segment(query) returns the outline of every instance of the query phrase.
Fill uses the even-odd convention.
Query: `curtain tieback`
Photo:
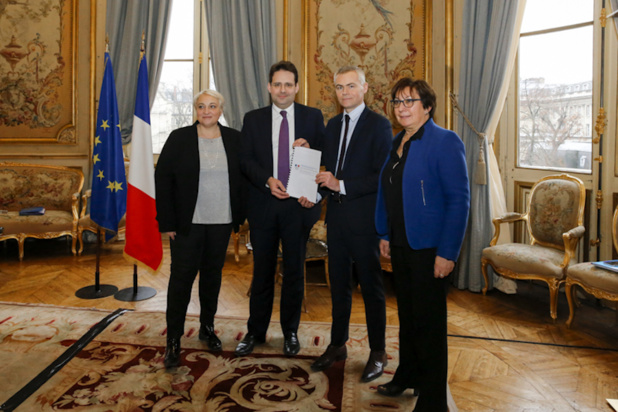
[[[462,110],[458,103],[455,95],[451,91],[449,95],[451,102],[453,106],[461,115],[465,121],[472,131],[476,134],[478,138],[479,148],[479,156],[477,162],[477,166],[474,172],[474,183],[481,185],[486,185],[487,183],[485,155],[484,154],[484,141],[487,137],[485,133],[482,133],[477,130],[469,119]]]

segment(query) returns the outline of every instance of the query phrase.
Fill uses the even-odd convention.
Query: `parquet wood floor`
[[[449,385],[460,411],[612,411],[604,399],[618,397],[618,328],[614,311],[587,303],[582,304],[571,330],[563,325],[569,313],[563,293],[559,298],[558,321],[554,324],[549,316],[548,292],[545,286],[520,281],[518,295],[508,295],[495,291],[485,295],[452,289],[449,294]],[[109,309],[126,308],[142,311],[165,311],[170,258],[166,245],[161,273],[153,275],[139,270],[139,285],[152,287],[158,292],[153,298],[138,302],[123,302],[110,297],[86,301],[75,296],[77,289],[94,284],[96,246],[87,244],[82,256],[73,257],[66,240],[34,240],[26,242],[24,261],[19,263],[15,241],[0,243],[0,301]],[[236,264],[230,247],[224,270],[218,314],[247,318],[249,302],[247,292],[251,281],[252,259],[242,248],[240,262]],[[100,269],[101,283],[114,285],[122,289],[132,286],[133,268],[122,257],[122,242],[102,246]],[[327,287],[308,285],[306,302],[308,311],[301,316],[304,321],[330,322],[330,293]],[[387,297],[387,324],[398,325],[396,301],[386,273]],[[354,296],[352,322],[364,324],[364,308],[359,291]],[[323,278],[321,263],[316,261],[308,269],[308,280]],[[200,313],[195,287],[189,313]],[[273,321],[279,318],[277,302],[273,312]]]

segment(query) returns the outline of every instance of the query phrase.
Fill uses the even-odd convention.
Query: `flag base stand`
[[[133,287],[123,289],[114,294],[114,298],[118,300],[127,302],[134,301],[139,301],[148,299],[156,295],[156,289],[149,287],[137,286],[137,265],[134,264],[134,270],[133,277],[134,283]]]
[[[117,300],[129,302],[132,301],[139,301],[148,299],[156,295],[156,290],[152,288],[140,286],[141,287],[133,288],[134,287],[123,289],[114,294],[114,298]]]
[[[103,284],[104,285],[95,285],[84,287],[78,290],[75,294],[76,297],[83,299],[97,299],[113,295],[119,290],[116,286]]]
[[[97,245],[96,260],[95,281],[94,285],[84,287],[78,290],[75,294],[76,297],[83,299],[97,299],[102,298],[113,295],[119,291],[117,287],[113,285],[103,284],[101,285],[99,281],[100,276],[99,272],[100,254],[100,228],[97,228]]]

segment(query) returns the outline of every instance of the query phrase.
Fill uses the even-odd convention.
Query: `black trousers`
[[[192,286],[199,270],[200,321],[202,325],[213,325],[218,303],[218,299],[221,283],[221,274],[225,261],[227,249],[232,228],[232,224],[193,224],[188,235],[177,234],[174,240],[170,240],[171,258],[171,271],[168,289],[166,319],[168,337],[180,337],[184,332],[184,326],[187,309],[190,302]]]
[[[294,198],[285,201],[274,203],[267,219],[256,224],[249,223],[251,228],[250,235],[254,258],[254,267],[250,301],[250,314],[248,322],[248,332],[261,339],[265,338],[271,318],[274,298],[276,263],[280,243],[282,248],[283,272],[280,303],[280,322],[283,333],[297,332],[300,322],[302,303],[304,296],[304,265],[306,244],[311,228],[303,224],[303,216]]]
[[[328,224],[327,239],[329,250],[329,271],[331,288],[332,314],[331,345],[340,346],[346,343],[349,337],[349,324],[351,311],[353,291],[353,265],[354,263],[365,306],[365,312],[370,348],[377,351],[385,349],[385,338],[386,316],[384,289],[379,254],[378,237],[374,234],[354,234],[343,225],[332,221]]]
[[[420,393],[415,411],[447,412],[446,396],[448,358],[447,337],[447,317],[446,298],[448,286],[448,278],[435,278],[433,274],[436,254],[436,249],[413,250],[408,246],[391,246],[391,250],[394,284],[398,306],[398,313],[400,325],[399,343],[400,349],[400,357],[399,366],[392,380],[401,386],[418,389]]]

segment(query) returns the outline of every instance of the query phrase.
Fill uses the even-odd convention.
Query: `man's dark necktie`
[[[283,110],[280,112],[283,118],[281,123],[279,135],[278,156],[278,178],[287,188],[287,184],[289,175],[289,128],[286,111]]]
[[[334,176],[338,179],[340,179],[342,169],[345,156],[346,149],[347,143],[347,137],[349,125],[350,118],[348,114],[345,114],[345,129],[342,143],[340,153],[339,160],[337,168],[336,176]]]

